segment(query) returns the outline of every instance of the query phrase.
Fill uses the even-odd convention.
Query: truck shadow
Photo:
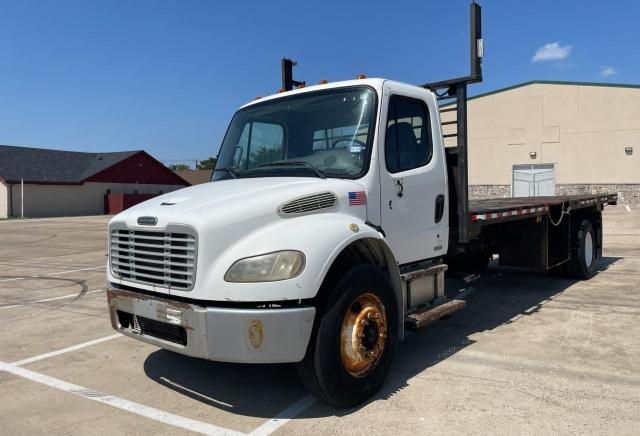
[[[320,402],[300,414],[298,418],[348,415],[372,402],[390,398],[405,387],[410,379],[474,343],[470,336],[480,332],[492,330],[500,326],[518,322],[520,318],[534,314],[577,282],[548,274],[492,265],[478,280],[469,285],[460,279],[449,279],[447,283],[448,295],[466,289],[467,308],[447,319],[435,322],[420,334],[408,334],[400,345],[387,381],[379,393],[368,402],[350,410],[338,409]],[[149,355],[143,365],[147,376],[158,383],[181,394],[216,408],[238,415],[270,419],[307,394],[298,378],[295,366],[290,364],[268,365],[256,365],[217,363],[189,357],[159,349]],[[613,265],[620,257],[606,257],[599,260],[598,271],[604,271]]]

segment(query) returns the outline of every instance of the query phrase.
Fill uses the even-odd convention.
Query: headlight
[[[247,258],[236,261],[229,269],[226,273],[224,279],[229,282],[264,282],[284,280],[296,277],[301,273],[305,265],[305,259],[304,254],[298,251],[286,250]]]

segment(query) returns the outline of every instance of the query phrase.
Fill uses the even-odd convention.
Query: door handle
[[[396,186],[397,196],[401,198],[403,195],[404,188],[402,179],[397,179],[395,183],[396,183]]]
[[[444,212],[445,198],[444,194],[441,194],[436,197],[435,204],[435,223],[439,223],[441,220],[443,216]]]

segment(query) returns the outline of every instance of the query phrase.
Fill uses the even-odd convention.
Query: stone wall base
[[[559,195],[584,194],[596,194],[617,193],[621,202],[632,203],[640,202],[640,184],[565,184],[563,185],[556,185],[556,194]]]
[[[511,185],[469,185],[469,199],[503,198],[511,197]]]
[[[556,195],[594,194],[617,193],[621,202],[632,203],[636,203],[640,202],[640,184],[558,184],[556,187]],[[511,196],[511,185],[470,185],[469,190],[469,199],[506,198]]]

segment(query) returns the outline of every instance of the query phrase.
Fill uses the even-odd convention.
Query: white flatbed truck
[[[114,216],[109,225],[108,300],[112,326],[123,334],[181,354],[217,361],[251,363],[297,362],[302,381],[309,390],[331,404],[347,408],[368,399],[382,385],[397,346],[407,330],[419,331],[431,322],[465,307],[463,300],[445,298],[444,274],[447,267],[480,271],[496,253],[501,264],[542,269],[560,268],[577,278],[588,279],[595,273],[595,261],[602,253],[602,208],[616,202],[616,195],[539,197],[468,201],[467,181],[466,84],[481,81],[480,6],[471,4],[471,76],[418,86],[382,79],[363,79],[307,86],[292,79],[293,62],[283,59],[283,92],[247,103],[235,114],[225,136],[211,182],[159,196]],[[444,135],[440,111],[456,112],[456,120],[443,123],[456,131]],[[445,147],[445,137],[456,137],[456,147]],[[456,99],[448,106],[438,102]]]

